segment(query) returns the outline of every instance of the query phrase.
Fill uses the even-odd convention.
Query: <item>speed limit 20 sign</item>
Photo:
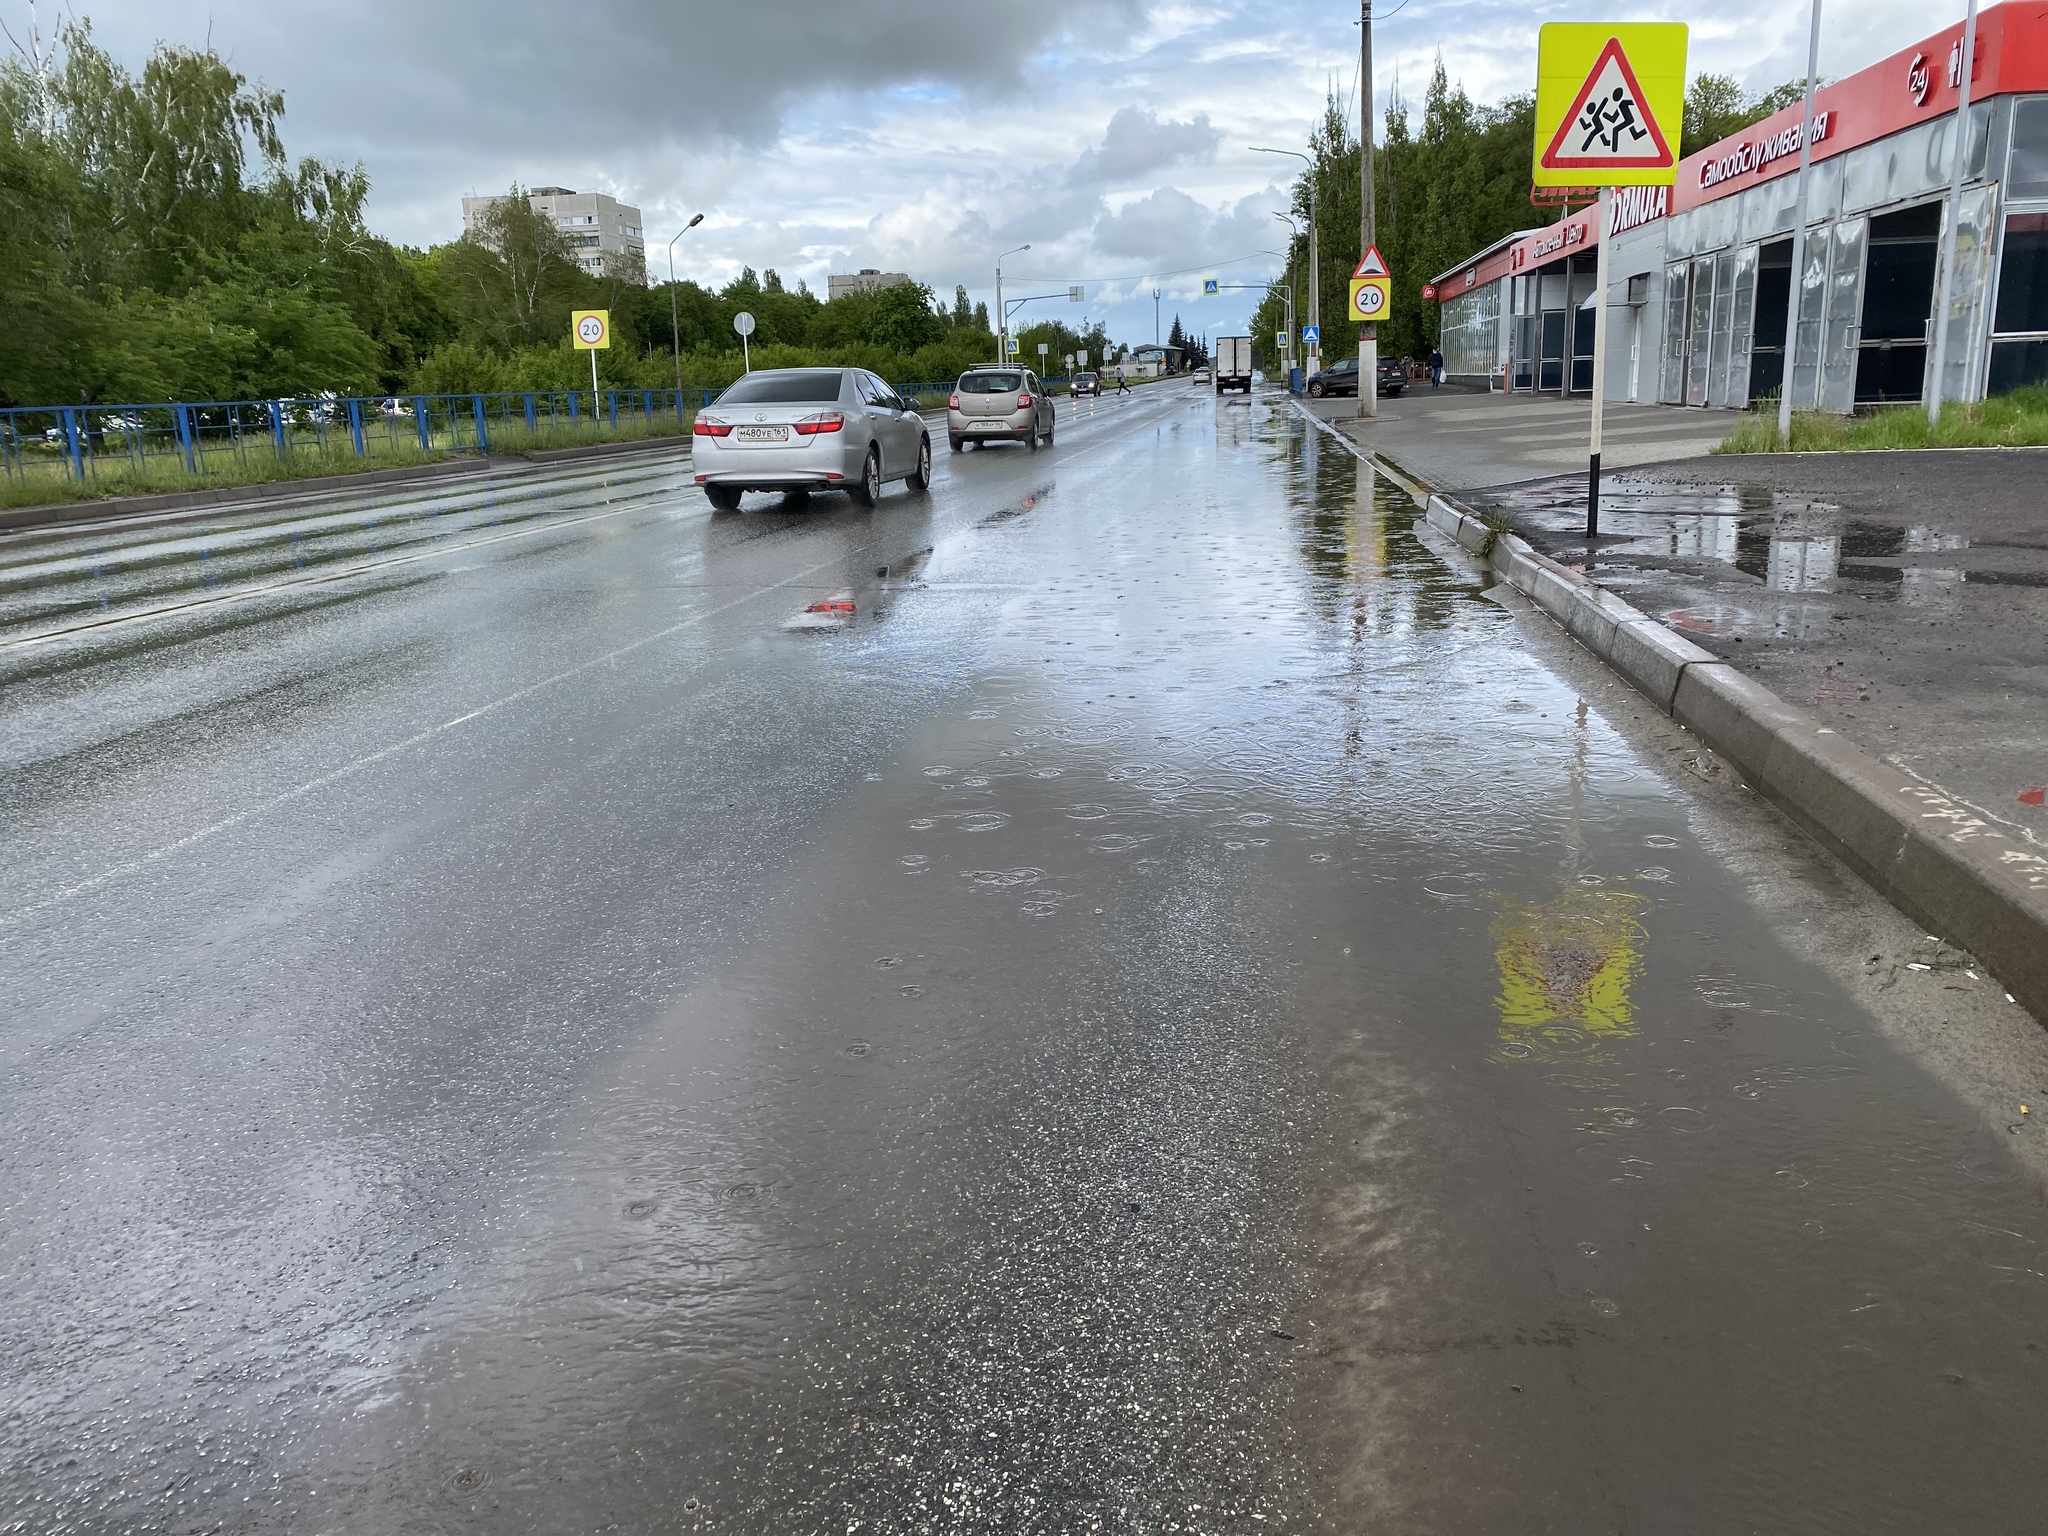
[[[1375,245],[1367,249],[1349,283],[1349,307],[1353,320],[1368,322],[1383,319],[1390,311],[1391,275]]]
[[[579,350],[593,350],[608,349],[610,344],[609,312],[605,310],[588,310],[572,312],[572,337],[575,348]]]

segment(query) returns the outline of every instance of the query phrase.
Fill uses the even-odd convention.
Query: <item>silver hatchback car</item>
[[[843,488],[861,505],[873,506],[887,482],[903,479],[913,491],[925,491],[931,480],[931,440],[922,416],[877,375],[857,368],[799,368],[755,371],[740,378],[697,416],[692,432],[695,479],[715,508],[734,511],[747,490],[795,492]]]
[[[960,377],[949,402],[948,427],[950,449],[958,453],[967,442],[1022,441],[1035,450],[1041,441],[1049,447],[1054,440],[1055,415],[1052,401],[1034,374],[1028,368],[991,366],[969,370]]]

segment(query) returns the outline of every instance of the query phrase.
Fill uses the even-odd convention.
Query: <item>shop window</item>
[[[2048,214],[2013,214],[2006,219],[2004,248],[2000,267],[1994,331],[2002,333],[2048,332]]]
[[[2016,198],[2048,197],[2048,96],[2018,101],[2014,109],[2011,152],[2008,177],[2008,196]]]
[[[2048,383],[2048,339],[1993,341],[1987,392],[1994,396],[2007,393],[2026,386]]]

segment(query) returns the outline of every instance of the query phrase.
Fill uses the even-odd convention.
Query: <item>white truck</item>
[[[1247,336],[1225,336],[1217,338],[1213,374],[1216,393],[1220,395],[1226,388],[1237,389],[1249,394],[1252,388],[1253,362],[1251,337]]]

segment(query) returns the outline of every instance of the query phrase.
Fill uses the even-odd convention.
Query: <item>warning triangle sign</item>
[[[1389,271],[1375,244],[1368,247],[1353,274],[1353,279],[1376,278],[1384,278],[1389,276]]]
[[[1610,38],[1602,49],[1540,160],[1542,167],[1557,170],[1660,169],[1676,165],[1671,145],[1648,105],[1619,38]]]

